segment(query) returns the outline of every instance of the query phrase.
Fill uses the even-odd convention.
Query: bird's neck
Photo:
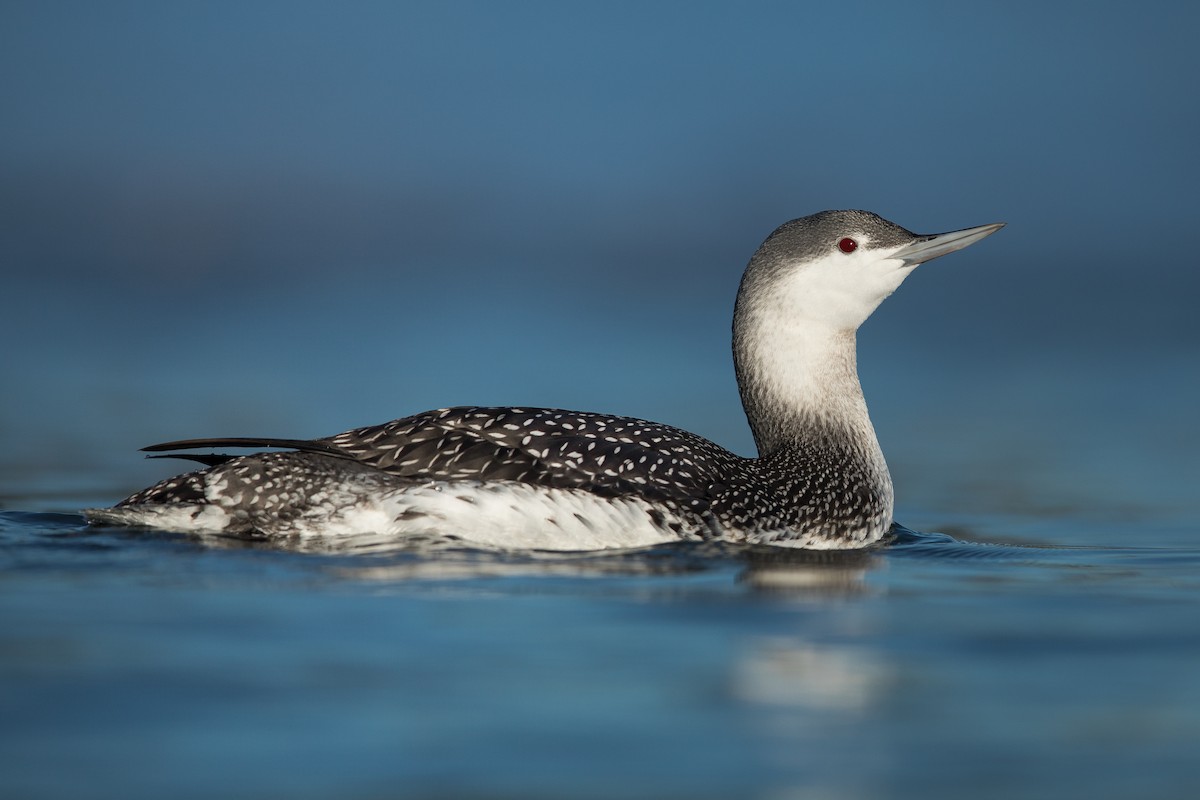
[[[872,467],[886,469],[861,388],[856,365],[856,331],[803,319],[786,319],[740,302],[734,320],[734,360],[743,403],[761,458],[789,449],[822,446],[834,442],[849,448]]]

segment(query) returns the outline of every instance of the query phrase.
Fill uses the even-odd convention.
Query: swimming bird
[[[756,459],[739,456],[696,434],[647,420],[554,409],[499,407],[447,407],[319,439],[225,438],[174,441],[143,448],[155,453],[204,448],[270,448],[271,453],[176,455],[203,463],[206,468],[161,481],[109,508],[84,511],[92,523],[143,526],[175,531],[278,537],[371,534],[458,539],[472,545],[520,549],[584,550],[641,546],[676,540],[723,540],[819,549],[862,548],[882,540],[892,523],[894,502],[891,478],[869,417],[856,366],[856,330],[918,265],[973,244],[1003,227],[998,223],[933,235],[917,235],[868,211],[825,211],[787,222],[770,234],[748,262],[735,300],[732,353],[742,401],[758,452]]]

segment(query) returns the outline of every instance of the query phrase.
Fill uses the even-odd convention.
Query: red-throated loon
[[[665,541],[711,539],[825,549],[860,548],[881,540],[893,522],[893,485],[867,410],[856,368],[856,330],[919,264],[965,247],[999,230],[1003,222],[935,235],[918,235],[866,211],[827,211],[787,222],[772,233],[749,260],[737,297],[733,323],[733,349],[738,385],[759,456],[745,459],[682,429],[637,419],[552,409],[467,407],[440,409],[316,440],[197,439],[150,446],[148,452],[218,447],[287,448],[286,452],[188,456],[209,467],[165,480],[108,508],[84,511],[90,522],[172,530],[287,537],[365,533],[446,537],[481,546],[570,550],[641,546]]]

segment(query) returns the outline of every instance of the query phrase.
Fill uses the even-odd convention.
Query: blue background
[[[1116,519],[1195,518],[1200,281],[1195,245],[1200,119],[1195,6],[1179,3],[355,3],[175,3],[5,3],[0,13],[0,258],[3,262],[0,502],[23,508],[77,508],[80,497],[106,504],[171,470],[134,452],[151,441],[206,435],[317,436],[442,405],[472,403],[558,406],[642,416],[690,428],[742,453],[752,452],[727,354],[731,304],[744,261],[777,223],[825,208],[864,207],[922,233],[1006,220],[1010,227],[981,245],[920,269],[860,332],[860,372],[897,483],[900,518],[914,528],[952,527],[958,514],[1000,512]]]
[[[0,796],[36,798],[404,797],[1106,798],[1194,796],[1200,783],[1200,463],[1196,226],[1200,161],[1200,14],[1195,3],[601,3],[9,2],[0,5]],[[920,233],[1007,221],[989,240],[919,269],[860,331],[860,373],[897,489],[899,521],[924,532],[875,551],[820,555],[677,547],[580,557],[337,545],[329,552],[85,526],[78,508],[111,503],[181,465],[141,459],[139,445],[201,435],[318,436],[450,403],[533,404],[638,415],[686,427],[743,453],[752,452],[727,349],[733,297],[745,260],[778,223],[824,208],[866,207]]]

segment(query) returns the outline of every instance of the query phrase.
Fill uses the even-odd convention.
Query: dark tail
[[[323,454],[343,458],[351,458],[350,454],[338,448],[319,440],[307,440],[264,438],[238,438],[221,438],[180,440],[156,444],[140,448],[145,452],[161,452],[165,451],[217,447],[258,448],[283,448]],[[202,463],[222,463],[232,457],[214,454],[211,456],[180,454],[167,456],[149,456],[153,457],[179,457],[198,461]]]

